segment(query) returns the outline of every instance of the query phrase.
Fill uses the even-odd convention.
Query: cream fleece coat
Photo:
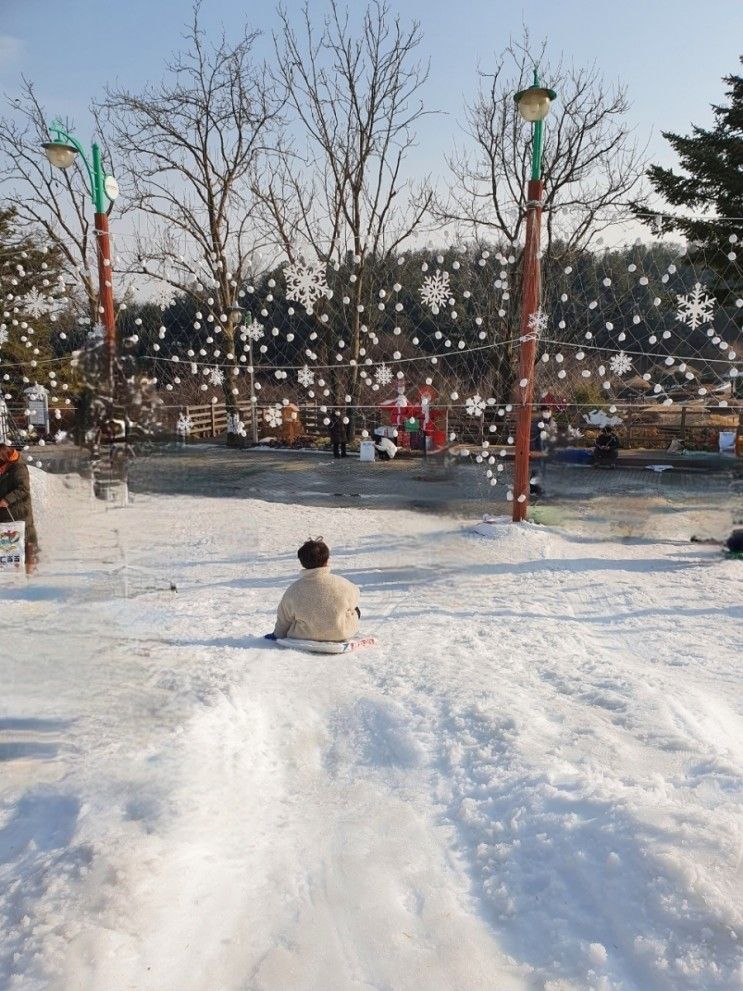
[[[356,611],[360,598],[359,588],[342,577],[333,575],[326,566],[302,571],[299,579],[286,590],[279,605],[274,634],[277,638],[289,638],[340,642],[348,639],[358,631],[358,617]]]

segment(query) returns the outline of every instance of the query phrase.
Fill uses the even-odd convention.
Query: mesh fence
[[[240,320],[232,334],[224,332],[231,315],[215,311],[208,295],[203,306],[168,295],[155,309],[143,307],[137,332],[141,362],[148,362],[172,413],[164,420],[184,433],[218,433],[229,426],[224,391],[234,394],[240,419],[235,428],[250,439],[272,436],[292,443],[327,432],[335,414],[363,431],[383,422],[399,426],[404,443],[420,448],[424,430],[433,449],[492,440],[508,444],[512,433],[514,381],[518,347],[519,257],[493,247],[467,245],[442,250],[421,250],[378,262],[351,258],[325,266],[315,261],[278,268],[239,290]],[[743,283],[733,234],[725,267],[712,267],[701,248],[658,239],[543,259],[543,301],[537,327],[541,340],[535,393],[538,419],[573,444],[590,443],[597,426],[613,421],[628,445],[663,447],[674,438],[691,447],[718,448],[720,431],[735,430],[741,405],[738,382],[743,344],[741,329]]]
[[[119,239],[115,267],[134,274],[116,315],[120,347],[117,369],[119,415],[143,436],[179,437],[184,441],[227,434],[239,445],[261,442],[301,448],[325,443],[337,418],[350,438],[362,438],[381,425],[396,433],[398,446],[411,451],[446,452],[478,458],[488,485],[500,483],[488,447],[507,451],[512,443],[520,290],[520,255],[497,245],[475,244],[421,248],[385,258],[304,259],[263,271],[234,289],[232,305],[224,306],[224,259],[213,259],[183,292],[172,287],[181,259],[141,268]],[[590,449],[600,426],[613,424],[624,448],[734,450],[743,408],[743,280],[736,233],[729,234],[727,255],[663,236],[631,240],[629,227],[616,226],[594,250],[568,253],[557,245],[542,260],[542,305],[533,322],[539,341],[533,416],[534,448]],[[98,401],[102,331],[77,301],[76,287],[21,247],[5,250],[0,266],[5,309],[0,331],[0,364],[5,396],[0,429],[16,429],[24,440],[90,439],[92,411]]]

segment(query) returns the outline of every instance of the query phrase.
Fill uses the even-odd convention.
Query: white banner
[[[25,563],[25,522],[0,523],[0,570],[8,570],[22,567]]]

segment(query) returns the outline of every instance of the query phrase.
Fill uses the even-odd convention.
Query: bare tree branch
[[[256,222],[257,194],[271,179],[266,156],[275,142],[274,131],[281,119],[283,101],[253,54],[258,33],[246,27],[237,41],[227,40],[223,33],[214,43],[207,40],[200,24],[200,1],[195,2],[184,49],[167,65],[168,75],[161,83],[145,87],[141,93],[109,88],[100,108],[124,166],[123,185],[129,203],[146,222],[146,235],[141,231],[136,244],[139,268],[205,304],[207,296],[228,355],[235,352],[234,334],[239,318],[238,302],[262,242]],[[233,381],[225,379],[225,395],[228,412],[238,408],[232,391]]]
[[[542,167],[545,190],[546,252],[568,252],[584,248],[628,206],[643,176],[645,149],[637,146],[626,120],[629,103],[623,86],[606,87],[595,66],[584,68],[549,63],[545,57],[546,42],[536,47],[525,30],[521,40],[509,42],[492,73],[481,73],[480,89],[474,101],[465,107],[465,144],[447,159],[452,179],[447,197],[436,197],[434,211],[441,222],[464,225],[476,235],[519,246],[526,214],[525,188],[531,157],[531,135],[528,126],[520,118],[512,96],[530,84],[535,63],[545,84],[558,91],[547,121]]]
[[[330,0],[330,10],[318,32],[306,2],[300,28],[296,29],[285,8],[279,8],[280,30],[274,39],[276,54],[275,81],[286,91],[295,131],[303,136],[301,150],[285,144],[277,150],[262,198],[264,227],[291,260],[306,251],[324,262],[345,262],[347,254],[355,257],[350,358],[358,360],[361,322],[359,305],[367,288],[367,260],[386,257],[421,230],[431,202],[430,192],[420,196],[405,174],[405,162],[416,140],[415,127],[426,113],[419,95],[429,68],[416,58],[422,34],[418,22],[407,26],[391,13],[387,0],[370,0],[363,9],[358,30],[352,24],[349,12],[335,0]],[[358,369],[354,369],[348,382],[334,381],[335,393],[355,395]],[[323,332],[326,337],[332,332],[328,325]]]

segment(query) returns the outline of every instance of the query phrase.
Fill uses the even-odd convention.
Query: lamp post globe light
[[[118,186],[113,176],[105,175],[100,149],[97,143],[92,143],[90,159],[86,154],[80,142],[56,120],[50,125],[49,130],[52,140],[42,145],[46,156],[52,166],[63,170],[71,167],[79,154],[89,177],[89,192],[95,213],[94,219],[97,251],[99,282],[99,295],[98,310],[103,327],[112,403],[114,380],[114,363],[116,351],[116,330],[112,283],[112,264],[107,209],[107,204],[114,201],[118,193]]]
[[[515,94],[514,98],[521,117],[532,125],[532,154],[531,177],[527,184],[526,231],[522,272],[522,294],[519,337],[520,341],[517,392],[517,414],[513,488],[513,522],[521,522],[526,518],[528,506],[530,467],[530,443],[535,362],[539,332],[538,312],[540,307],[541,291],[540,247],[543,200],[543,185],[541,174],[543,139],[543,122],[556,95],[555,91],[541,86],[535,67],[533,85]]]
[[[54,167],[62,169],[67,169],[73,164],[77,157],[78,151],[76,147],[72,145],[64,143],[61,140],[44,143],[42,146],[49,161]]]

